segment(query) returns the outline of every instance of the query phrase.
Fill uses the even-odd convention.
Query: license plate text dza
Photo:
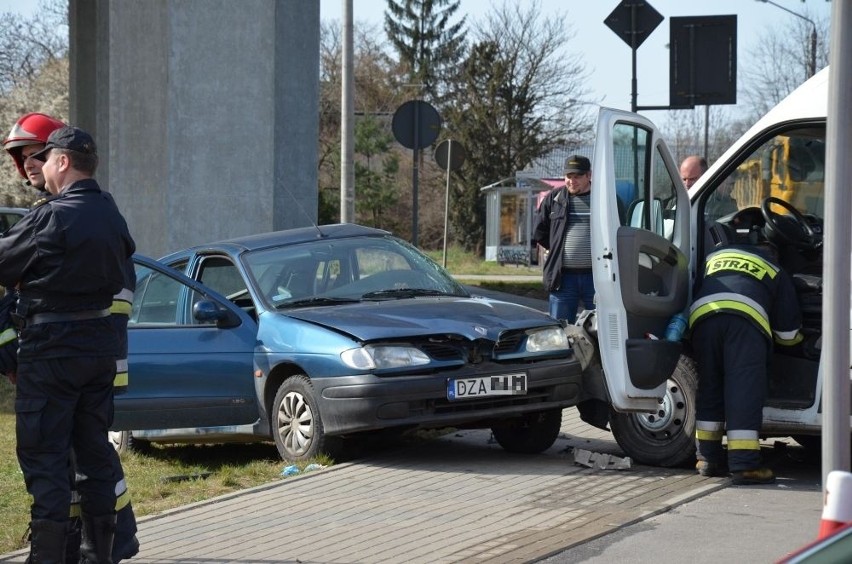
[[[448,384],[447,396],[449,400],[454,400],[466,398],[489,396],[516,395],[523,395],[527,393],[527,375],[523,373],[510,374],[482,377],[458,379],[449,379]]]

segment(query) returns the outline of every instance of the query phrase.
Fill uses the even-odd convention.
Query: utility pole
[[[812,77],[816,72],[817,37],[817,30],[815,22],[809,18],[797,12],[791,10],[771,0],[757,0],[757,1],[769,4],[787,12],[809,23],[812,27],[810,38],[810,56],[808,64],[807,77],[808,78]]]
[[[343,28],[341,106],[341,160],[340,223],[353,223],[355,218],[354,207],[354,81],[354,69],[353,10],[353,0],[343,0]]]

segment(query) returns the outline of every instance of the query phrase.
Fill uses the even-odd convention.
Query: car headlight
[[[428,364],[431,360],[428,356],[417,348],[404,346],[368,345],[369,346],[344,351],[341,355],[342,361],[349,367],[360,370],[402,368]]]
[[[561,327],[553,327],[528,333],[526,344],[526,352],[544,352],[561,351],[569,349],[569,345],[567,336]]]

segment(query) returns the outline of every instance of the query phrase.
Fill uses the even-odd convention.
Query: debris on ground
[[[574,462],[581,465],[602,470],[623,470],[631,468],[632,462],[631,457],[619,457],[609,454],[594,452],[587,450],[574,448]]]
[[[325,465],[314,463],[306,465],[303,470],[300,470],[297,465],[291,465],[287,466],[282,470],[281,475],[284,476],[290,476],[299,474],[301,472],[309,472],[326,468]]]

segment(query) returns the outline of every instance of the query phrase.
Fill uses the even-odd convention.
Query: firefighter
[[[754,230],[751,240],[755,244],[736,244],[717,248],[706,259],[703,277],[690,310],[689,324],[692,334],[692,344],[699,371],[696,420],[697,471],[704,476],[724,476],[730,470],[735,484],[765,484],[775,482],[774,472],[761,463],[759,436],[767,387],[768,366],[773,343],[784,346],[794,346],[802,340],[800,333],[801,317],[795,289],[789,276],[780,268],[774,246],[763,239],[759,240]],[[727,463],[721,442],[727,433]]]
[[[2,144],[12,158],[18,171],[27,184],[40,191],[45,192],[45,182],[42,172],[43,161],[27,158],[43,149],[51,132],[66,126],[62,121],[41,113],[30,113],[19,118]],[[112,555],[114,563],[138,554],[139,544],[136,535],[137,525],[123,471],[117,453],[113,453],[112,464],[116,477],[115,489],[117,520]],[[119,334],[119,350],[117,355],[113,394],[120,394],[126,391],[128,383],[127,358],[127,326],[135,285],[135,274],[132,260],[128,259],[123,270],[124,288],[113,297],[110,320]],[[81,542],[80,501],[76,486],[77,480],[86,478],[76,473],[72,463],[69,470],[72,488],[71,523],[67,544],[66,562],[75,562],[79,561],[79,550]],[[0,339],[2,350],[17,350],[17,334],[12,341]],[[14,384],[15,370],[7,370],[8,377]],[[41,205],[41,200],[34,205]]]

